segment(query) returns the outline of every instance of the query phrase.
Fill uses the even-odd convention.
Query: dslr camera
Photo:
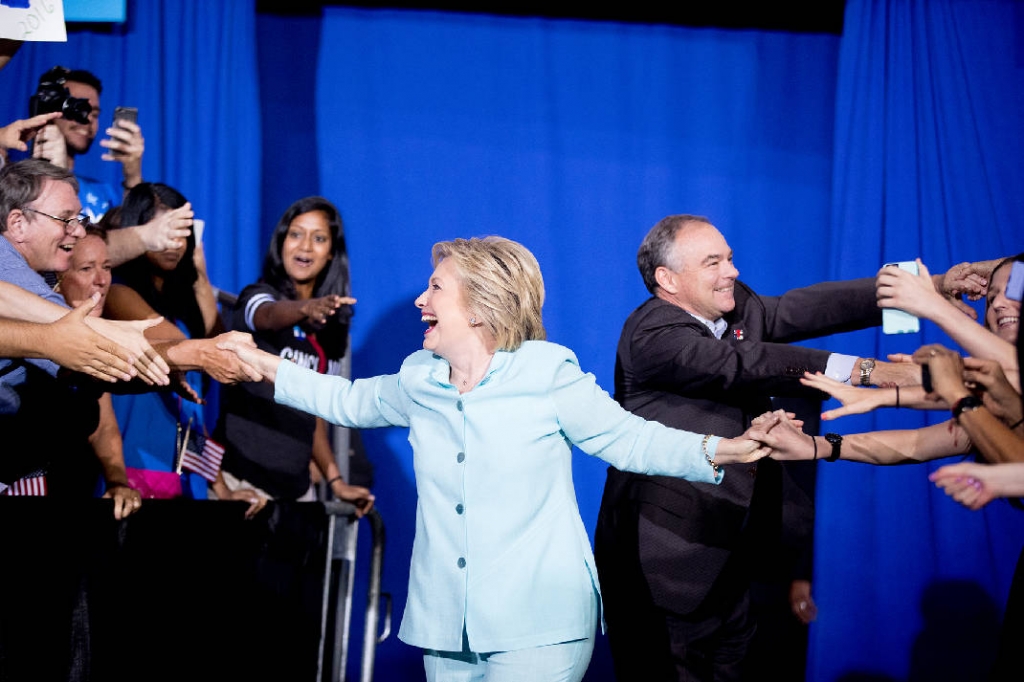
[[[92,108],[87,99],[72,97],[65,85],[66,77],[71,71],[61,66],[56,66],[40,77],[36,93],[30,97],[30,116],[55,112],[61,112],[64,118],[84,124],[88,123]]]

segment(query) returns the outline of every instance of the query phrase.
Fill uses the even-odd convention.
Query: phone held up
[[[114,111],[114,116],[113,123],[116,127],[121,120],[129,121],[133,123],[137,123],[138,109],[134,107],[129,107],[117,106]]]
[[[898,308],[884,308],[882,314],[882,325],[883,333],[888,334],[916,333],[920,331],[920,323],[917,317]],[[917,275],[919,271],[917,261],[903,261],[901,262],[886,263],[885,267],[897,267]]]
[[[1020,302],[1024,296],[1024,262],[1020,261],[1016,261],[1012,263],[1010,272],[1005,289],[1005,294],[1006,298]]]

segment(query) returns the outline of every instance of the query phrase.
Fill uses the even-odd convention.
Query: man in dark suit
[[[628,317],[619,340],[615,373],[615,397],[627,410],[670,426],[725,436],[741,435],[755,416],[771,409],[771,397],[819,395],[798,383],[804,371],[821,371],[836,379],[862,385],[921,383],[919,372],[911,365],[836,354],[788,343],[881,324],[874,278],[817,284],[775,297],[760,297],[739,280],[730,249],[723,235],[703,216],[667,216],[650,230],[638,252],[638,266],[652,296]],[[756,464],[730,466],[720,486],[609,470],[595,535],[595,552],[604,599],[610,646],[618,680],[741,680],[742,661],[755,627],[749,609],[750,574],[759,554],[781,542],[783,471],[779,463],[766,459]]]

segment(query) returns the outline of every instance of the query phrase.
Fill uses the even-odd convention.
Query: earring
[[[469,322],[471,326],[477,326],[477,321],[475,317],[475,316],[470,318]]]

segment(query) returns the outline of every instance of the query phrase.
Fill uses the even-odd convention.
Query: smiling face
[[[416,299],[415,304],[421,311],[421,320],[429,326],[424,335],[423,348],[449,360],[460,352],[469,348],[472,342],[478,339],[477,334],[470,323],[470,314],[466,308],[459,274],[453,263],[446,259],[438,264],[429,280],[427,289]]]
[[[1009,263],[997,269],[992,275],[986,299],[986,306],[985,323],[987,328],[1013,345],[1017,342],[1021,302],[1006,298],[1005,291],[1012,267]]]
[[[16,249],[24,257],[31,268],[37,272],[63,272],[68,269],[74,245],[85,233],[83,227],[76,223],[74,227],[68,227],[62,222],[50,217],[71,218],[78,216],[82,207],[73,187],[66,182],[46,178],[40,196],[24,208],[42,212],[18,211],[20,216],[15,230],[10,230],[10,218],[8,219],[10,236]]]
[[[68,80],[65,85],[71,97],[86,99],[92,107],[89,117],[89,123],[85,124],[60,117],[55,123],[64,135],[67,146],[67,152],[69,156],[84,154],[88,152],[98,132],[98,127],[100,111],[99,106],[99,94],[93,86],[83,83]]]
[[[722,234],[711,224],[699,222],[689,222],[677,232],[674,242],[672,267],[664,266],[658,268],[659,296],[706,320],[714,321],[735,308],[734,285],[739,273],[733,264],[733,253]]]
[[[290,222],[281,245],[281,258],[285,271],[295,284],[301,298],[311,298],[317,278],[333,257],[331,228],[327,216],[321,211],[312,211],[299,215]]]
[[[100,299],[90,314],[94,316],[101,316],[111,281],[111,264],[106,243],[97,234],[86,234],[74,247],[69,268],[60,280],[60,290],[68,304],[74,306],[86,300],[96,292],[100,293]]]

